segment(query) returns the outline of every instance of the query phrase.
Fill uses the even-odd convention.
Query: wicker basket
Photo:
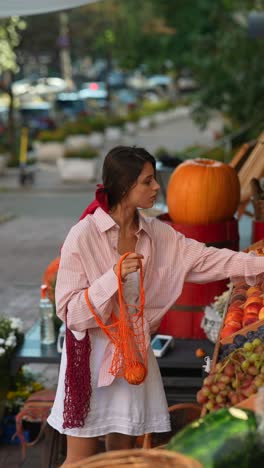
[[[202,468],[202,465],[198,461],[179,453],[165,450],[151,449],[131,449],[125,450],[111,451],[103,454],[99,454],[82,460],[73,464],[67,465],[71,468],[125,468],[129,466],[136,468]]]
[[[264,200],[260,199],[258,200],[253,200],[253,204],[255,213],[255,217],[256,221],[259,221],[264,222]]]

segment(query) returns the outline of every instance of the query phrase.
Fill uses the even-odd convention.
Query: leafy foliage
[[[99,153],[97,149],[92,147],[93,146],[87,146],[87,147],[80,149],[73,149],[66,151],[64,157],[67,158],[75,158],[88,160],[97,158],[99,155]]]
[[[27,366],[23,366],[19,371],[14,380],[11,384],[10,389],[6,395],[5,404],[6,409],[7,413],[11,414],[15,414],[19,412],[24,403],[29,397],[34,392],[42,390],[44,387],[40,380],[38,376],[31,372],[30,368]]]
[[[21,36],[21,32],[26,28],[26,22],[17,17],[13,17],[6,20],[0,20],[0,73],[7,70],[14,72],[18,71],[17,58],[15,50],[18,46],[20,41]]]
[[[22,327],[22,323],[20,319],[12,317],[13,318],[8,318],[0,317],[0,365],[7,362],[8,359],[11,355],[14,350],[21,342],[23,338]]]

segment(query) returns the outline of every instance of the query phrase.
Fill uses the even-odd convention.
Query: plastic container
[[[56,340],[54,323],[53,312],[53,305],[49,299],[47,295],[47,289],[48,291],[47,285],[41,285],[41,294],[39,306],[40,318],[40,337],[42,345],[49,345],[54,344]]]

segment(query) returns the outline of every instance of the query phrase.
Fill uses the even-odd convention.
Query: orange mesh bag
[[[104,324],[98,316],[89,300],[88,293],[88,288],[85,292],[85,296],[86,302],[96,321],[99,326],[115,346],[114,354],[109,371],[111,374],[119,378],[124,377],[128,383],[135,385],[141,384],[144,380],[147,374],[147,355],[144,331],[144,313],[145,297],[143,283],[143,272],[141,259],[139,260],[140,268],[140,301],[139,305],[135,304],[127,304],[124,297],[121,270],[122,262],[130,253],[130,251],[121,257],[118,263],[118,295],[120,311],[118,318],[112,311],[109,325]],[[128,309],[132,308],[137,310],[132,312]]]

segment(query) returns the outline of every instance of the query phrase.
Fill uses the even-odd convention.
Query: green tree
[[[142,0],[107,0],[72,10],[70,14],[71,40],[73,55],[75,58],[81,53],[85,53],[94,57],[106,57],[110,50],[112,59],[115,59],[123,68],[132,69],[144,63],[145,63],[154,69],[159,70],[167,57],[167,45],[169,36],[175,35],[175,29],[168,26],[162,17],[156,5],[150,0],[140,1]]]
[[[174,52],[176,56],[174,62],[177,67],[188,66],[194,73],[200,84],[200,90],[195,97],[194,116],[201,125],[205,125],[213,111],[217,110],[227,117],[229,124],[233,129],[249,125],[257,128],[263,117],[264,67],[263,45],[262,41],[249,39],[247,25],[247,19],[250,9],[264,10],[264,0],[217,0],[213,2],[209,0],[177,0],[177,9],[173,12],[172,2],[165,2],[154,0],[168,21],[173,23],[177,31],[176,39],[174,37]]]
[[[16,49],[20,42],[21,36],[21,32],[26,28],[26,22],[17,17],[13,17],[8,19],[0,21],[0,74],[1,78],[0,85],[0,89],[4,92],[8,94],[9,98],[8,128],[8,136],[7,141],[8,147],[11,157],[11,161],[16,159],[16,140],[15,135],[14,112],[14,98],[12,90],[12,83],[14,74],[18,71],[18,66],[17,62]]]

